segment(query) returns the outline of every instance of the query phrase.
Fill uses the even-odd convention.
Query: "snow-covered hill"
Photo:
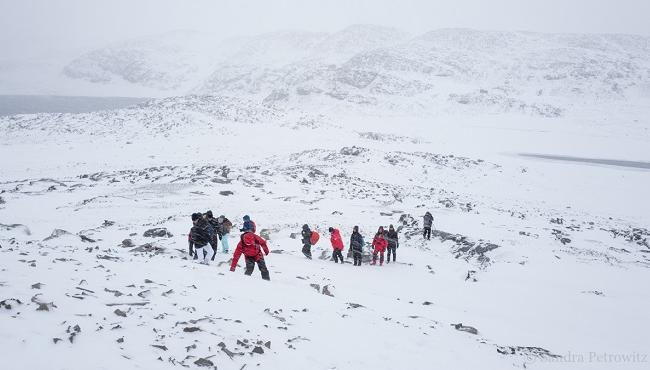
[[[440,112],[473,110],[479,112],[523,112],[528,114],[555,117],[574,110],[575,105],[589,105],[593,102],[630,101],[636,104],[646,104],[650,96],[650,46],[648,37],[628,35],[546,34],[523,32],[480,31],[465,29],[442,29],[415,36],[390,28],[368,25],[356,25],[331,34],[296,31],[285,31],[220,41],[201,35],[182,33],[132,41],[91,52],[78,58],[64,68],[68,76],[105,84],[114,79],[125,80],[133,84],[162,89],[179,94],[255,95],[262,102],[285,105],[329,105],[342,102],[346,105],[406,111]]]
[[[582,110],[583,117],[535,118],[522,114],[433,116],[428,118],[334,114],[255,101],[255,97],[187,96],[155,100],[127,109],[80,114],[44,114],[0,117],[0,322],[4,360],[12,369],[57,368],[194,368],[333,369],[455,368],[459,369],[562,368],[611,369],[612,361],[590,359],[591,353],[629,358],[646,351],[648,289],[641,289],[650,268],[647,170],[533,159],[516,153],[541,153],[635,160],[648,158],[648,115],[640,111],[617,111],[601,117]],[[211,266],[198,265],[186,257],[190,213],[209,210],[229,217],[238,229],[242,215],[251,214],[273,251],[267,258],[272,281],[243,276],[241,263],[235,274],[228,271],[231,254],[219,253]],[[401,235],[396,262],[382,266],[335,264],[329,259],[328,226],[340,228],[347,243],[353,225],[359,225],[368,242],[379,225],[395,224]],[[296,234],[304,222],[322,234],[311,261],[303,258]],[[432,241],[421,240],[422,215],[428,209],[435,215]],[[627,368],[642,369],[647,363],[627,360]],[[230,246],[236,245],[238,234],[230,235]]]

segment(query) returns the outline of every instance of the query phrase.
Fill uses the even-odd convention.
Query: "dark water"
[[[519,153],[520,156],[535,158],[581,163],[605,165],[641,169],[650,169],[650,162],[608,159],[593,158],[589,158],[555,155],[535,154]]]
[[[109,97],[58,96],[32,95],[0,95],[0,116],[19,114],[44,113],[82,113],[102,110],[123,108],[143,102],[149,99],[143,98]]]

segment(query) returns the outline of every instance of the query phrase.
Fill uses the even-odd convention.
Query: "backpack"
[[[315,245],[319,240],[320,236],[318,232],[314,231],[313,230],[310,237],[310,241],[311,245]]]
[[[247,257],[256,257],[260,252],[260,248],[255,238],[254,234],[250,233],[246,233],[241,236],[242,250],[243,254]]]

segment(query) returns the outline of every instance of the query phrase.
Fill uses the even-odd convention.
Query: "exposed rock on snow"
[[[461,323],[457,323],[459,324],[452,324],[456,330],[465,332],[476,335],[478,334],[478,330],[476,328],[469,326],[464,325]]]
[[[135,245],[131,239],[124,239],[119,246],[123,248],[131,248],[135,247]]]
[[[151,228],[153,229],[146,230],[143,234],[144,237],[173,237],[173,233],[172,235],[166,228]]]
[[[507,346],[497,346],[497,352],[504,355],[517,355],[525,357],[529,359],[540,358],[561,358],[561,356],[554,354],[547,350],[543,348],[535,347]]]
[[[53,239],[58,238],[65,235],[75,235],[63,229],[56,229],[51,233],[52,234],[43,240],[46,241]]]

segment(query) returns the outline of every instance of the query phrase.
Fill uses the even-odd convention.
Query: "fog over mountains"
[[[169,95],[196,94],[254,96],[268,103],[297,104],[329,99],[360,105],[424,110],[461,105],[496,111],[522,111],[537,115],[557,116],[574,104],[588,103],[594,100],[612,101],[646,99],[650,96],[650,38],[643,36],[617,35],[546,34],[522,32],[477,31],[466,29],[440,29],[416,36],[392,28],[365,25],[354,25],[332,34],[294,31],[285,31],[218,41],[197,32],[177,32],[134,40],[91,51],[72,60],[62,69],[66,76],[102,85],[126,82],[132,85],[155,89]]]

